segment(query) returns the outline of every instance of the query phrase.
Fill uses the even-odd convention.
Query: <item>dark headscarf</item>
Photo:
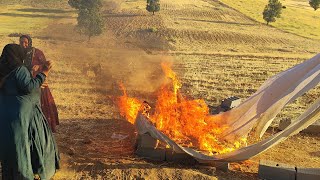
[[[21,34],[20,39],[24,38],[28,39],[28,48],[32,48],[32,38],[28,35],[22,35]]]
[[[32,67],[33,52],[32,43],[32,38],[28,35],[21,35],[20,37],[20,41],[23,37],[24,38],[28,39],[28,47],[26,49],[26,57],[23,62],[23,63],[31,73]]]
[[[0,57],[0,81],[2,81],[4,77],[5,77],[11,72],[22,65],[23,65],[23,61],[25,58],[25,53],[23,49],[17,44],[7,44],[3,49],[2,53]]]

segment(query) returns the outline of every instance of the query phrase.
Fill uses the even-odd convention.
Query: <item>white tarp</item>
[[[237,107],[227,112],[215,116],[221,116],[224,121],[230,128],[224,132],[223,137],[227,140],[231,140],[245,136],[254,128],[255,136],[261,137],[279,112],[288,104],[306,92],[319,84],[320,80],[320,53],[313,58],[293,67],[270,78],[260,87],[258,91]],[[139,114],[136,120],[136,125],[139,134],[150,133],[153,137],[169,144],[175,151],[180,152],[184,151],[192,156],[200,162],[221,161],[233,162],[245,160],[262,152],[282,141],[291,135],[295,134],[304,129],[316,121],[320,119],[320,98],[318,98],[301,116],[294,120],[292,124],[282,131],[264,140],[257,143],[234,151],[226,154],[210,156],[200,153],[192,149],[183,147],[179,145],[155,128],[143,115]]]

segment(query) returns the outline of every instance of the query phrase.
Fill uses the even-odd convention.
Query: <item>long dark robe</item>
[[[50,179],[59,167],[59,157],[57,147],[52,133],[46,121],[40,106],[40,86],[45,80],[45,75],[40,73],[34,78],[32,78],[30,73],[26,67],[22,66],[9,73],[0,91],[0,160],[2,161],[3,175],[3,179],[15,179],[19,180],[24,179],[33,179],[34,174],[39,174],[42,179]]]

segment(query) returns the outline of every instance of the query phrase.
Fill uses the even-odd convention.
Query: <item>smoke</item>
[[[113,78],[119,81],[123,82],[127,89],[130,90],[144,92],[153,92],[160,87],[164,79],[164,75],[161,68],[160,63],[163,61],[169,61],[169,58],[162,56],[154,56],[148,55],[142,51],[135,51],[121,50],[121,52],[117,51],[116,52],[112,52],[110,56],[109,63],[107,66],[109,71],[113,76]]]
[[[95,93],[100,93],[103,97],[116,97],[123,94],[119,87],[119,83],[122,83],[127,90],[129,95],[141,98],[149,101],[164,81],[165,77],[161,67],[161,62],[166,61],[171,61],[170,57],[163,55],[155,55],[146,53],[147,50],[143,47],[139,48],[128,45],[125,41],[127,39],[120,39],[114,36],[113,32],[107,30],[101,35],[96,37],[92,37],[89,42],[86,36],[80,35],[74,31],[75,22],[67,19],[64,23],[58,22],[50,25],[39,35],[34,37],[36,47],[40,47],[40,49],[44,49],[48,58],[54,60],[58,66],[53,69],[60,74],[69,74],[76,77],[77,81],[85,82],[85,78],[89,83],[84,86],[91,86]],[[43,47],[40,46],[41,42],[45,42]],[[119,3],[122,1],[114,1]],[[54,73],[52,78],[55,78]]]
[[[104,10],[103,8],[103,10],[110,13],[119,12],[120,8],[121,10],[121,4],[126,0],[105,0],[103,3]]]
[[[161,67],[161,61],[170,61],[170,58],[163,56],[149,55],[141,50],[118,49],[110,49],[110,47],[102,46],[96,46],[97,44],[93,41],[88,44],[80,44],[75,47],[69,47],[64,49],[64,53],[71,57],[72,66],[76,67],[77,70],[80,70],[83,75],[90,79],[94,80],[91,85],[114,94],[108,94],[111,95],[118,95],[122,92],[115,92],[119,83],[122,83],[129,92],[140,94],[147,93],[149,94],[155,92],[161,85],[164,81],[164,74]]]

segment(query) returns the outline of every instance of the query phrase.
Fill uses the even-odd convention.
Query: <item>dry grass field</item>
[[[283,0],[285,1],[280,1],[285,8],[282,9],[281,17],[276,22],[271,24],[273,26],[285,31],[294,33],[309,38],[320,39],[320,32],[315,30],[320,28],[320,24],[316,22],[320,19],[319,15],[319,11],[314,11],[314,9],[309,5],[309,1],[305,0]],[[240,1],[224,0],[220,1],[231,7],[236,9],[242,13],[260,22],[265,23],[263,19],[262,13],[264,8],[268,1],[260,0],[246,0],[245,3]]]
[[[160,65],[162,61],[173,61],[173,69],[181,80],[183,94],[189,98],[201,98],[211,105],[218,105],[222,99],[234,95],[245,99],[255,92],[264,81],[274,75],[316,55],[319,51],[320,44],[318,30],[307,33],[316,35],[299,34],[294,30],[295,26],[302,26],[305,16],[290,25],[290,29],[282,28],[281,22],[273,27],[267,26],[248,13],[234,5],[230,8],[227,0],[175,0],[161,0],[161,11],[155,15],[146,12],[144,0],[106,0],[104,10],[106,29],[101,36],[93,38],[88,42],[86,37],[75,33],[76,12],[69,8],[66,1],[59,1],[59,5],[50,3],[45,6],[13,5],[0,4],[0,45],[18,41],[18,37],[8,37],[12,33],[30,33],[34,39],[34,46],[44,51],[47,58],[55,63],[49,79],[49,85],[57,103],[60,117],[60,124],[55,135],[61,155],[62,166],[53,179],[202,179],[256,179],[259,159],[266,159],[306,167],[320,167],[319,134],[298,134],[246,162],[232,163],[230,172],[223,172],[205,169],[199,166],[191,166],[179,164],[147,161],[134,155],[135,130],[133,126],[121,117],[114,103],[116,97],[121,94],[116,83],[121,82],[127,87],[129,95],[155,103],[155,92],[164,78]],[[320,87],[318,86],[283,110],[277,117],[275,123],[284,118],[295,118],[312,102],[320,95]],[[102,74],[84,70],[87,64],[101,64]],[[302,11],[306,6],[300,6],[301,1],[290,1],[290,5]],[[119,134],[129,136],[122,140],[115,138]],[[277,131],[271,128],[266,136],[271,135]]]

